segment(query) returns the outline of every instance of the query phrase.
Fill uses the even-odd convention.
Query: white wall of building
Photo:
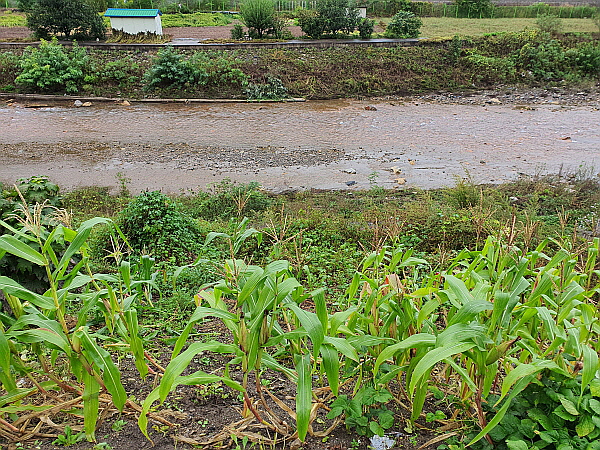
[[[160,14],[155,17],[111,17],[110,19],[112,28],[118,30],[131,34],[146,33],[154,33],[159,35],[163,35]]]

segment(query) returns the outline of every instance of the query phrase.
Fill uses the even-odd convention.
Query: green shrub
[[[359,24],[358,10],[347,0],[316,0],[316,13],[302,13],[298,18],[299,24],[303,32],[308,36],[312,38],[319,38],[324,34],[334,35],[340,32],[350,34],[356,29]]]
[[[240,69],[235,66],[241,62],[235,56],[223,51],[214,51],[210,52],[198,52],[193,54],[189,59],[189,63],[193,68],[194,73],[198,74],[198,84],[205,86],[222,88],[227,87],[240,87],[247,82],[248,78]]]
[[[148,254],[160,260],[169,260],[177,264],[188,263],[193,260],[202,242],[202,238],[197,223],[190,217],[181,212],[179,205],[174,201],[158,191],[144,193],[135,198],[118,216],[118,222],[123,232],[135,253]]]
[[[248,32],[250,37],[259,39],[266,35],[273,34],[275,30],[275,6],[273,0],[245,0],[240,7],[240,13],[242,20],[248,29]]]
[[[571,49],[566,52],[566,56],[571,62],[575,66],[585,75],[592,75],[596,77],[600,75],[600,44],[596,43],[588,43],[576,49]]]
[[[152,61],[152,65],[148,71],[144,74],[144,80],[146,84],[145,89],[155,89],[161,87],[180,87],[197,82],[202,76],[190,62],[174,48],[169,45],[158,51],[156,58]]]
[[[581,377],[569,378],[556,372],[547,370],[540,379],[536,379],[519,395],[514,399],[507,412],[498,425],[489,433],[495,444],[493,449],[504,450],[533,448],[553,450],[558,449],[577,449],[596,450],[600,449],[600,426],[600,401],[598,401],[600,380],[594,379],[591,386],[582,390]],[[491,405],[495,403],[496,397],[488,399],[487,404]],[[479,448],[482,443],[478,443],[473,448]]]
[[[374,31],[375,21],[367,18],[363,18],[358,24],[358,28],[359,34],[362,39],[370,39]]]
[[[261,191],[259,183],[253,182],[246,184],[239,184],[226,179],[221,182],[214,185],[209,193],[200,193],[191,199],[193,204],[188,206],[191,214],[197,217],[207,220],[239,218],[246,216],[250,217],[256,213],[267,209],[273,203],[268,195]]]
[[[236,58],[230,58],[226,52],[198,52],[187,58],[183,55],[178,53],[171,45],[159,51],[151,67],[143,77],[146,83],[146,89],[167,88],[191,88],[201,86],[217,87],[234,86],[240,87],[246,82],[248,77],[236,66],[239,62]]]
[[[236,23],[231,30],[231,38],[235,40],[239,40],[243,39],[245,35],[243,26],[241,24],[237,23]]]
[[[85,49],[78,47],[75,42],[70,50],[65,50],[62,45],[58,44],[57,39],[53,37],[52,41],[41,40],[40,48],[27,47],[21,60],[22,73],[15,80],[16,84],[33,91],[65,91],[69,93],[75,93],[84,79],[84,70],[88,63],[88,57]]]
[[[103,19],[98,15],[94,9],[81,0],[36,0],[27,12],[27,25],[34,33],[38,38],[47,38],[52,35],[62,34],[67,38],[72,36],[78,39],[104,39],[106,30]]]
[[[562,32],[563,28],[563,22],[558,16],[550,14],[542,14],[537,17],[536,24],[540,31],[553,35],[557,35],[558,33]]]
[[[319,39],[323,35],[324,31],[324,23],[318,16],[317,11],[313,10],[308,10],[302,9],[297,12],[298,25],[301,27],[302,32],[311,38],[315,39]]]
[[[420,33],[420,28],[422,25],[422,20],[410,12],[404,11],[400,11],[394,15],[394,16],[387,27],[385,33],[386,37],[395,38],[417,38]]]
[[[517,65],[523,70],[528,72],[530,76],[537,80],[552,80],[561,79],[565,76],[566,72],[565,62],[566,58],[565,53],[560,43],[554,39],[549,41],[538,43],[529,43],[523,46],[517,55]]]
[[[515,62],[508,58],[489,57],[476,54],[472,54],[466,57],[467,66],[470,68],[470,71],[473,75],[473,80],[479,83],[483,83],[488,85],[513,80],[516,74]]]
[[[243,93],[247,96],[248,100],[276,100],[289,97],[287,89],[279,78],[267,76],[266,83],[260,84],[252,83],[248,83]]]

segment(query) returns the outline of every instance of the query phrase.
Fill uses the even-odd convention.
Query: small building
[[[158,35],[162,35],[161,11],[158,9],[128,9],[108,8],[104,15],[110,18],[111,28],[130,34],[147,33],[153,33]]]

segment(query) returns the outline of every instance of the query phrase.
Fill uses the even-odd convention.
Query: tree
[[[275,6],[273,0],[246,0],[240,7],[240,12],[242,20],[248,29],[250,37],[261,38],[265,35],[274,34],[276,26],[275,13]]]
[[[299,16],[299,23],[304,33],[313,38],[320,38],[322,34],[335,34],[340,31],[351,33],[355,30],[359,23],[358,10],[353,6],[349,0],[317,0],[315,12],[307,11]]]
[[[35,0],[27,14],[27,25],[34,33],[39,38],[47,38],[52,35],[62,34],[67,38],[73,36],[79,39],[101,39],[105,37],[105,26],[101,17],[89,6],[81,0]]]

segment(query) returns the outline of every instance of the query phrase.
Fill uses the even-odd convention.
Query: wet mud
[[[597,101],[574,105],[563,105],[548,101],[529,105],[483,100],[478,104],[441,103],[414,99],[356,101],[344,100],[287,104],[133,104],[128,106],[96,103],[87,108],[76,108],[69,104],[31,106],[13,102],[0,105],[0,181],[6,183],[34,175],[47,175],[66,190],[92,185],[116,188],[126,179],[132,192],[157,189],[173,193],[202,189],[225,178],[240,182],[256,181],[272,192],[309,189],[367,189],[375,184],[387,188],[436,188],[454,184],[458,178],[468,176],[478,183],[500,183],[525,174],[594,172],[600,162],[600,114]]]

